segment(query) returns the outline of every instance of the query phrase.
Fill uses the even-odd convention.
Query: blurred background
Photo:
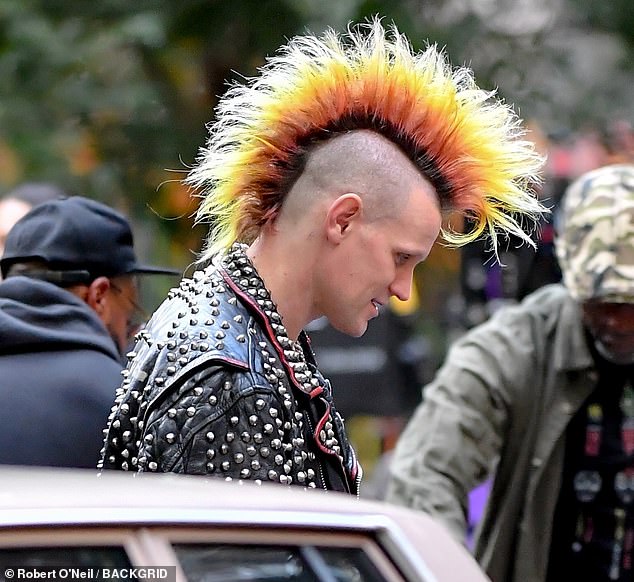
[[[417,272],[415,293],[408,305],[392,305],[386,317],[378,319],[361,343],[350,344],[321,321],[313,325],[314,347],[326,373],[330,375],[355,442],[370,473],[382,453],[390,449],[405,419],[420,399],[420,385],[432,376],[453,337],[486,318],[500,305],[517,300],[537,286],[557,280],[559,274],[551,252],[557,202],[567,183],[582,172],[610,161],[632,158],[634,150],[634,2],[628,0],[233,0],[0,0],[0,196],[25,181],[51,182],[71,192],[95,198],[126,212],[133,220],[140,256],[185,270],[196,258],[206,228],[192,224],[197,201],[180,182],[206,139],[206,124],[213,119],[215,103],[230,81],[254,75],[264,59],[290,36],[307,31],[319,33],[328,26],[339,29],[377,13],[406,33],[417,49],[429,42],[445,47],[454,65],[470,65],[481,88],[496,89],[530,125],[532,138],[549,158],[541,197],[555,211],[536,234],[537,253],[508,240],[501,257],[506,269],[500,269],[484,245],[475,244],[460,252],[439,245]],[[168,289],[154,286],[143,291],[150,309],[156,306]]]

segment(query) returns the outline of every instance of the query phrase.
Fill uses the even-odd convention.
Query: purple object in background
[[[487,502],[492,480],[488,480],[471,491],[469,495],[468,523],[467,534],[467,547],[471,550],[473,550],[474,536],[477,526],[481,519]]]

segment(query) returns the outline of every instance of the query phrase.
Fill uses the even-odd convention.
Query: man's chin
[[[339,326],[332,324],[335,329],[340,332],[351,337],[355,338],[359,338],[363,336],[367,330],[368,326],[368,322],[366,322],[362,325],[353,327],[354,326]]]

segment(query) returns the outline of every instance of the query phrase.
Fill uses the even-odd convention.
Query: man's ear
[[[347,193],[340,196],[333,201],[329,207],[326,216],[326,233],[328,240],[337,243],[347,236],[355,223],[362,219],[363,202],[360,196],[354,193]]]
[[[110,282],[108,278],[103,276],[95,278],[86,289],[85,297],[83,297],[84,301],[100,316],[104,313],[107,305],[107,292],[110,288]]]

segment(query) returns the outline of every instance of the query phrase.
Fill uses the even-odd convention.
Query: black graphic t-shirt
[[[615,366],[594,355],[598,365],[599,377],[596,388],[570,422],[566,435],[566,449],[562,485],[555,513],[547,582],[572,580],[576,582],[633,581],[634,513],[634,366]]]

